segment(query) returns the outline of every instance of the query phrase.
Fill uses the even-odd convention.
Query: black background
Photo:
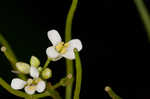
[[[81,99],[90,98],[87,96],[92,96],[91,99],[100,99],[98,98],[110,99],[104,91],[104,86],[109,85],[121,96],[125,99],[145,99],[150,98],[149,91],[150,86],[149,83],[149,45],[147,41],[146,31],[145,30],[142,22],[134,4],[133,0],[92,0],[79,0],[78,6],[73,23],[73,38],[80,38],[83,44],[83,49],[80,53],[83,65],[83,80],[81,94]],[[29,62],[30,57],[33,55],[37,56],[41,61],[42,65],[46,59],[45,49],[51,45],[47,37],[47,31],[51,29],[57,29],[64,39],[65,21],[66,17],[69,7],[71,3],[71,0],[46,0],[42,1],[32,0],[7,0],[3,1],[0,1],[0,31],[7,39],[10,43],[19,60],[22,61]],[[9,84],[12,78],[17,77],[11,72],[11,67],[7,60],[1,52],[0,62],[1,70],[0,74]],[[58,62],[52,62],[50,67],[52,68],[53,72],[53,78],[49,80],[54,83],[64,76],[65,72],[64,59],[63,59]],[[8,97],[13,96],[9,94],[2,88],[0,88],[0,96]],[[64,97],[64,89],[60,88],[61,94]],[[149,0],[144,0],[149,8]]]

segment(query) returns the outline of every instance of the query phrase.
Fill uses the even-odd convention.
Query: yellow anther
[[[35,90],[36,88],[36,87],[32,85],[33,86],[29,86],[28,89],[29,90]]]
[[[69,43],[65,43],[64,45],[64,42],[60,42],[56,47],[56,50],[61,54],[67,53],[66,52],[69,45]]]
[[[69,43],[65,43],[64,46],[64,47],[68,47],[69,45]]]
[[[58,52],[62,50],[64,43],[65,42],[60,42],[56,47],[56,49]]]
[[[60,52],[62,54],[66,53],[67,49],[65,46]]]
[[[27,81],[27,85],[31,85],[33,81],[33,79],[28,79]]]
[[[38,78],[34,80],[35,85],[36,84],[41,81],[41,78]]]

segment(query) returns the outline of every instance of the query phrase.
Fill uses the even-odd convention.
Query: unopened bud
[[[24,74],[28,74],[30,69],[30,65],[26,63],[22,62],[18,62],[17,61],[16,66],[19,72],[23,73]]]
[[[40,62],[38,58],[34,56],[32,56],[30,60],[30,65],[36,67],[38,67],[40,64]]]
[[[42,71],[42,75],[43,79],[50,79],[48,78],[52,77],[52,73],[51,69],[47,68]]]
[[[40,67],[42,66],[38,67],[38,71],[41,72],[42,71],[42,67]]]

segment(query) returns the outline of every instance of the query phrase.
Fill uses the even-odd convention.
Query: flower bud
[[[52,73],[51,69],[47,68],[42,71],[42,75],[43,79],[50,79],[48,78],[52,77]]]
[[[41,72],[42,71],[42,67],[40,67],[42,66],[38,67],[38,71]]]
[[[26,63],[22,62],[17,62],[16,65],[18,71],[24,74],[28,74],[30,70],[30,65]]]
[[[38,67],[40,64],[40,62],[38,58],[34,56],[32,56],[30,60],[30,65],[36,67]]]

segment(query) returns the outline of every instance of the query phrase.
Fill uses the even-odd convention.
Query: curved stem
[[[51,60],[52,59],[48,58],[45,63],[43,67],[43,71],[46,67],[47,69],[47,67]]]
[[[146,30],[148,34],[148,39],[150,43],[150,17],[147,9],[145,5],[144,6],[144,1],[142,0],[134,0],[136,7],[137,5],[137,10],[138,10],[142,20],[144,24]]]
[[[105,90],[112,99],[123,99],[115,93],[108,85],[107,87],[106,85]]]
[[[2,34],[0,34],[0,43],[2,46],[1,50],[4,54],[11,64],[12,68],[15,70],[17,70],[16,67],[17,58],[16,57],[9,44],[5,38],[4,38]],[[18,74],[19,77],[24,80],[26,79],[26,76],[21,74]]]
[[[67,41],[71,40],[71,32],[72,26],[72,22],[77,5],[78,1],[79,0],[73,0],[72,3],[72,4],[68,13],[66,21],[65,34],[65,42],[69,42]]]
[[[78,1],[79,0],[73,0],[72,3],[72,4],[69,10],[66,21],[65,34],[65,40],[67,43],[70,39],[71,41],[71,36],[72,22],[77,5]],[[72,77],[73,75],[73,62],[71,60],[67,60],[66,58],[66,73],[67,71],[66,75],[71,74],[72,74]],[[65,96],[66,99],[71,99],[72,97],[72,91],[73,81],[73,76],[72,78],[70,83],[66,88],[66,96],[65,94],[66,98]]]
[[[7,58],[10,62],[12,65],[13,69],[16,69],[15,65],[17,61],[17,59],[10,46],[7,41],[3,36],[4,35],[0,34],[0,44],[6,48],[6,51],[4,51],[4,55],[5,54]]]
[[[76,61],[75,59],[76,65],[76,82],[74,94],[74,99],[79,99],[80,91],[81,87],[82,75],[82,67],[80,57],[78,52],[75,48],[74,53],[75,51]]]

